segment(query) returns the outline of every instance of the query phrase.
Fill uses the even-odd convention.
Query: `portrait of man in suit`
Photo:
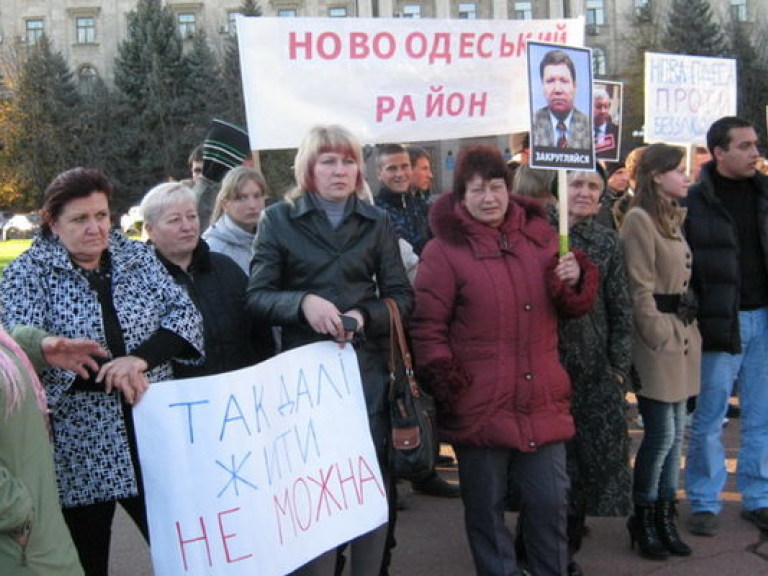
[[[593,91],[593,115],[595,148],[597,157],[601,159],[618,160],[619,134],[619,127],[612,117],[612,100],[610,95],[605,88],[596,87]]]
[[[547,105],[537,110],[533,119],[532,134],[533,146],[538,147],[588,149],[592,148],[592,133],[589,116],[576,108],[574,104],[577,88],[576,68],[569,54],[565,50],[555,49],[545,53],[540,63],[539,70],[542,86]]]

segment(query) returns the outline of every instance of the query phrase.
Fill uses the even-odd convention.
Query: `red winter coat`
[[[538,205],[526,199],[512,196],[504,223],[498,228],[491,228],[476,221],[447,193],[434,204],[429,218],[435,238],[425,247],[416,280],[416,308],[410,327],[420,379],[434,394],[438,403],[441,438],[450,443],[506,447],[530,452],[545,444],[567,440],[575,433],[570,410],[570,381],[558,358],[557,313],[573,318],[591,310],[598,284],[598,270],[582,253],[576,254],[583,271],[579,284],[571,289],[559,281],[553,272],[558,248],[557,236]]]

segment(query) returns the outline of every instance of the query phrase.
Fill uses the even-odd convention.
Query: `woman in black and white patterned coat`
[[[97,341],[111,353],[111,359],[88,378],[55,367],[44,371],[41,376],[46,390],[54,434],[56,471],[62,508],[87,575],[107,575],[111,521],[118,501],[129,513],[146,538],[147,527],[131,410],[150,382],[171,378],[171,360],[196,363],[202,354],[202,320],[194,305],[168,274],[149,247],[110,231],[110,182],[97,170],[76,168],[58,175],[45,191],[42,232],[30,249],[9,265],[0,284],[3,324],[10,329],[21,323],[70,338],[89,338]]]

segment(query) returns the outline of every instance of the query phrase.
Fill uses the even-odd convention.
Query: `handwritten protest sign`
[[[649,143],[661,141],[671,143],[687,144],[691,143],[705,144],[707,130],[714,121],[723,116],[737,114],[737,83],[736,60],[674,54],[645,53],[645,141]]]
[[[342,350],[329,341],[291,350],[257,366],[216,376],[154,384],[133,411],[147,501],[154,569],[158,575],[276,576],[290,572],[323,552],[383,524],[387,518],[386,495],[371,438],[356,356],[351,345]]]
[[[312,125],[337,123],[346,126],[364,142],[434,140],[529,131],[528,81],[526,71],[526,44],[530,39],[557,44],[583,45],[584,18],[541,20],[452,20],[426,19],[415,22],[407,19],[323,18],[251,18],[238,16],[237,24],[243,83],[251,147],[258,150],[296,147]]]

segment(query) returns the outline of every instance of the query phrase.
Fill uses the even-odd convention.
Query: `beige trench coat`
[[[625,215],[620,232],[626,260],[634,311],[634,334],[632,359],[640,378],[641,388],[638,394],[651,399],[666,402],[678,402],[699,393],[700,384],[701,339],[696,321],[687,325],[674,314],[659,312],[653,294],[679,294],[688,291],[691,275],[692,253],[679,228],[686,213],[682,208],[678,215],[678,227],[679,239],[670,239],[662,236],[647,212],[641,208],[634,208]]]

